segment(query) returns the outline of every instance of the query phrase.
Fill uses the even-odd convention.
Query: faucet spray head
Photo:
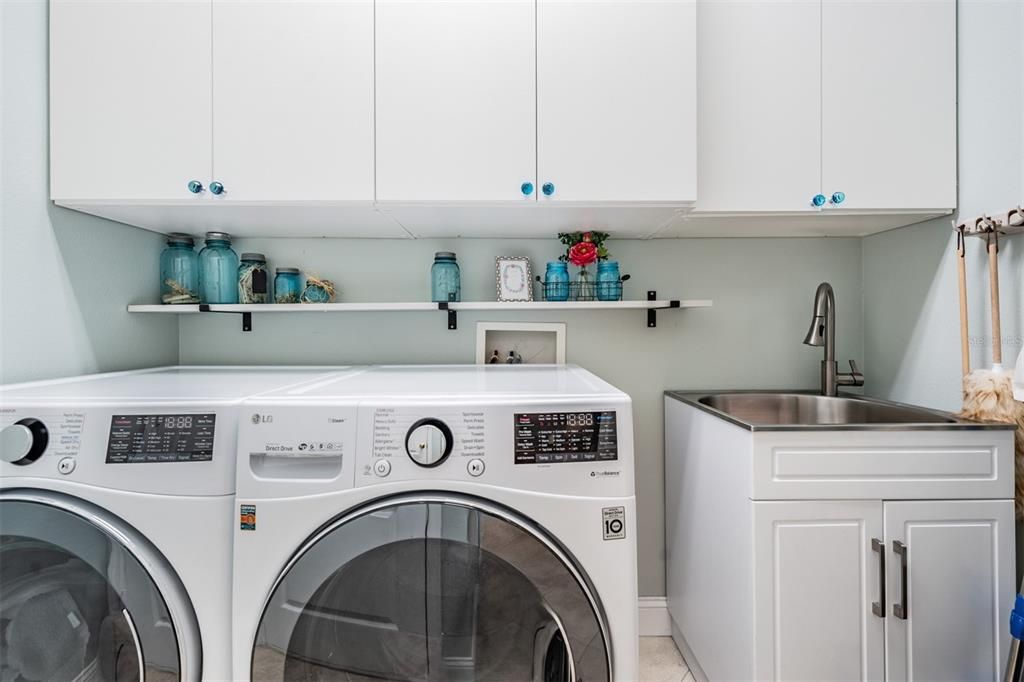
[[[805,345],[820,347],[825,345],[825,326],[826,322],[825,317],[816,315],[812,320],[810,327],[803,341]]]

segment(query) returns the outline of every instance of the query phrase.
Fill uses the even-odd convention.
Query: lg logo
[[[272,415],[261,415],[258,413],[254,413],[251,418],[253,424],[258,425],[261,423],[272,423],[273,419]]]

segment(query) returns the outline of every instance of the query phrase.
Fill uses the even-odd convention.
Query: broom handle
[[[993,359],[994,365],[1002,365],[1000,312],[999,295],[998,260],[998,233],[994,231],[989,234],[988,243],[989,266],[992,327]]]
[[[962,363],[962,375],[966,376],[970,371],[970,358],[968,326],[967,294],[965,256],[965,243],[964,234],[960,230],[957,237],[957,252],[960,322],[961,351]]]

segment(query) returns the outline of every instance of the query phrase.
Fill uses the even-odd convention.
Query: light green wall
[[[644,595],[664,595],[662,392],[667,389],[791,387],[810,388],[817,385],[821,351],[800,344],[810,320],[815,286],[826,279],[835,285],[838,302],[838,357],[862,359],[860,313],[860,239],[722,239],[608,242],[630,279],[626,297],[643,298],[648,288],[667,298],[713,298],[714,308],[660,312],[657,329],[648,329],[643,311],[544,313],[459,313],[459,330],[451,332],[441,312],[405,313],[254,315],[252,333],[240,333],[240,319],[231,315],[181,317],[181,361],[188,363],[457,363],[475,360],[475,323],[479,320],[566,321],[568,361],[588,368],[631,395],[634,405],[637,457],[636,476],[639,517],[640,592]],[[494,300],[494,256],[529,255],[536,269],[559,254],[559,243],[553,240],[368,241],[364,240],[244,240],[236,248],[267,253],[273,265],[297,266],[336,281],[344,301],[429,300],[428,275],[434,250],[457,251],[465,300]]]
[[[47,34],[47,4],[39,0],[0,1],[0,189],[0,383],[176,362],[178,353],[178,324],[172,319],[144,319],[125,312],[126,300],[152,300],[157,296],[159,236],[56,207],[48,201]]]

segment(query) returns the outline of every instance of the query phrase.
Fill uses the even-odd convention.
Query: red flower
[[[598,249],[591,241],[584,241],[576,244],[571,247],[568,252],[568,259],[575,265],[579,267],[584,267],[595,262],[598,258]]]

